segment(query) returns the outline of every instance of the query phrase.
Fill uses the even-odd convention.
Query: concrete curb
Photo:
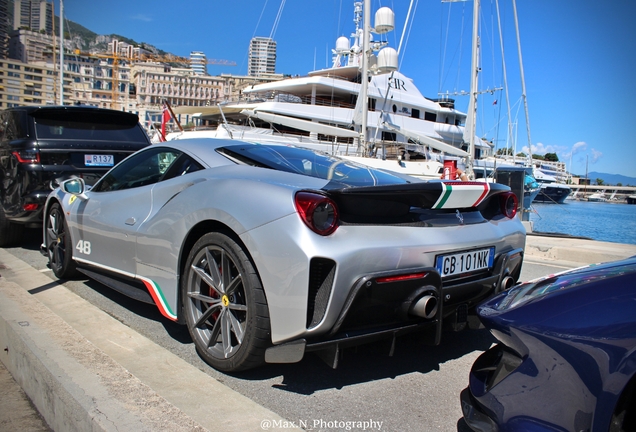
[[[284,422],[281,417],[218,382],[206,374],[127,327],[4,250],[0,250],[0,262],[4,267],[0,281],[0,359],[31,400],[50,427],[57,431],[112,431],[125,430],[148,431],[166,430],[177,431],[261,431],[261,421]]]
[[[548,236],[529,234],[526,238],[526,242],[525,257],[528,258],[552,261],[562,261],[576,264],[581,266],[596,263],[612,261],[628,258],[632,256],[636,256],[636,245],[614,243],[610,242],[593,241],[585,239],[553,236]]]

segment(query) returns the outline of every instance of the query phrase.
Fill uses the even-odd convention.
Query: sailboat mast
[[[516,0],[512,0],[516,32],[520,70],[522,90],[522,96],[524,105],[526,120],[527,137],[528,141],[529,155],[530,160],[532,160],[532,144],[530,131],[529,114],[528,106],[527,101],[525,81],[521,47],[516,4]]]
[[[468,112],[468,116],[466,128],[468,129],[469,154],[467,159],[466,168],[466,173],[470,179],[473,175],[473,160],[475,153],[476,116],[478,88],[479,56],[479,22],[480,0],[474,0],[473,5],[473,24],[472,45],[471,68],[470,97]]]
[[[363,13],[363,47],[361,79],[361,89],[358,97],[362,98],[361,103],[362,112],[360,138],[360,147],[366,157],[368,151],[366,141],[368,117],[368,71],[369,67],[368,62],[369,47],[370,41],[370,0],[364,0]]]

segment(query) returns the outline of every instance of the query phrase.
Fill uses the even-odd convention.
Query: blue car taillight
[[[478,382],[472,381],[471,390],[475,392],[477,397],[483,395],[509,375],[520,366],[523,360],[519,355],[501,344],[499,344],[484,352],[475,362],[471,370],[472,377]],[[479,388],[474,388],[479,381]]]

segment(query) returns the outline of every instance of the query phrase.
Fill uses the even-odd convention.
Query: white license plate
[[[103,166],[112,167],[114,164],[114,155],[95,155],[85,154],[85,166]]]
[[[459,275],[485,269],[491,268],[493,266],[495,251],[495,247],[475,250],[454,254],[442,255],[436,257],[436,267],[442,278]]]

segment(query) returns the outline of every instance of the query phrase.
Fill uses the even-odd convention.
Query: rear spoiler
[[[510,190],[508,186],[502,184],[472,181],[465,182],[459,181],[434,181],[389,185],[356,187],[336,189],[326,191],[330,197],[340,205],[347,203],[349,207],[356,202],[360,205],[371,200],[377,203],[382,201],[403,206],[407,208],[413,207],[433,209],[463,209],[476,207],[489,197]]]

